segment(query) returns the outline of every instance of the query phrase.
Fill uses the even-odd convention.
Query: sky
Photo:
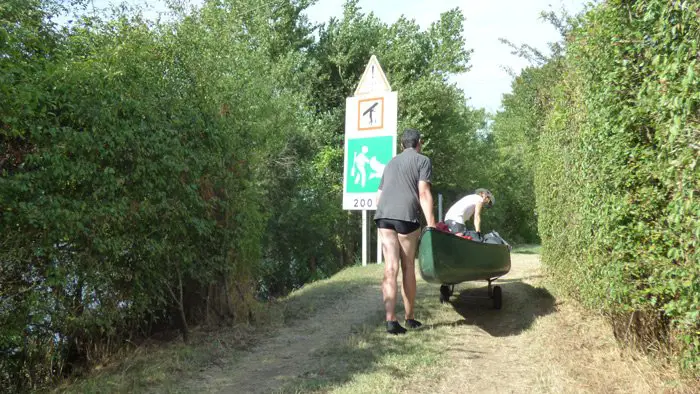
[[[548,42],[557,41],[559,37],[557,31],[540,17],[541,11],[566,9],[572,15],[582,10],[587,1],[579,0],[500,0],[494,1],[479,0],[360,0],[359,5],[364,13],[373,13],[384,22],[390,24],[395,22],[401,15],[414,20],[425,30],[431,23],[438,20],[441,13],[457,7],[461,9],[466,19],[463,33],[467,48],[473,50],[470,63],[471,71],[454,76],[451,80],[464,91],[469,105],[476,108],[483,108],[494,114],[500,107],[502,95],[509,92],[512,78],[505,70],[505,67],[517,72],[528,65],[525,60],[511,54],[510,48],[500,42],[498,38],[505,38],[517,44],[525,43],[546,52]],[[310,21],[318,23],[326,22],[332,17],[341,17],[344,0],[318,0],[306,13]],[[163,0],[128,0],[125,2],[147,7],[154,14],[162,6]],[[122,2],[114,0],[91,0],[95,8],[105,8],[108,4]],[[190,0],[191,3],[201,3],[201,0]]]
[[[439,20],[440,14],[459,6],[466,20],[463,34],[468,48],[473,50],[469,72],[455,76],[452,80],[464,91],[470,105],[476,108],[484,108],[493,113],[499,109],[502,95],[509,92],[512,78],[503,68],[506,67],[518,71],[528,65],[526,61],[512,54],[510,48],[500,42],[498,38],[505,38],[517,44],[526,43],[539,49],[546,50],[548,42],[557,41],[559,36],[556,30],[545,21],[540,20],[540,12],[552,9],[558,11],[563,7],[572,15],[582,10],[586,2],[579,0],[500,0],[496,1],[480,0],[360,0],[359,5],[364,13],[372,12],[386,23],[393,23],[402,15],[417,22],[424,30],[433,22]],[[320,0],[306,12],[311,21],[322,22],[333,16],[341,17],[343,0]]]

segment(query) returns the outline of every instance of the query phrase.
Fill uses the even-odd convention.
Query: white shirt
[[[477,194],[472,194],[464,197],[450,207],[445,216],[445,220],[452,220],[458,223],[464,224],[474,214],[477,203],[483,202],[484,198]]]

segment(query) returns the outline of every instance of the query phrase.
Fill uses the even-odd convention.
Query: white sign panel
[[[355,92],[354,91],[354,96],[361,96],[381,92],[390,92],[391,88],[387,79],[375,55],[372,55],[359,82]]]
[[[397,103],[397,92],[383,92],[378,94],[348,98],[346,102],[345,149],[343,196],[343,210],[376,210],[376,198],[384,168],[396,153]]]

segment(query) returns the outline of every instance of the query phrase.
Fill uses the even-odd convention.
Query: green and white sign
[[[379,137],[357,138],[347,140],[347,150],[345,167],[347,172],[344,177],[348,180],[346,183],[346,192],[351,193],[377,193],[385,166],[392,158],[394,154],[393,143],[394,145],[394,138],[390,136],[381,136]]]
[[[396,136],[378,136],[371,137],[346,139],[345,154],[344,193],[343,208],[353,210],[371,210],[376,209],[376,196],[385,167],[395,155]]]
[[[376,196],[385,167],[396,154],[397,107],[397,93],[392,91],[380,66],[374,55],[368,64],[359,84],[354,96],[346,99],[345,148],[343,196],[343,210],[375,210],[377,205]]]

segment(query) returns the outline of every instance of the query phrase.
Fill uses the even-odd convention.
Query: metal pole
[[[367,235],[368,235],[367,210],[362,210],[362,265],[365,266],[367,265],[367,258],[368,254],[367,249],[368,244]]]
[[[443,218],[442,214],[443,210],[443,196],[440,192],[438,195],[438,221],[441,222],[443,221]]]

